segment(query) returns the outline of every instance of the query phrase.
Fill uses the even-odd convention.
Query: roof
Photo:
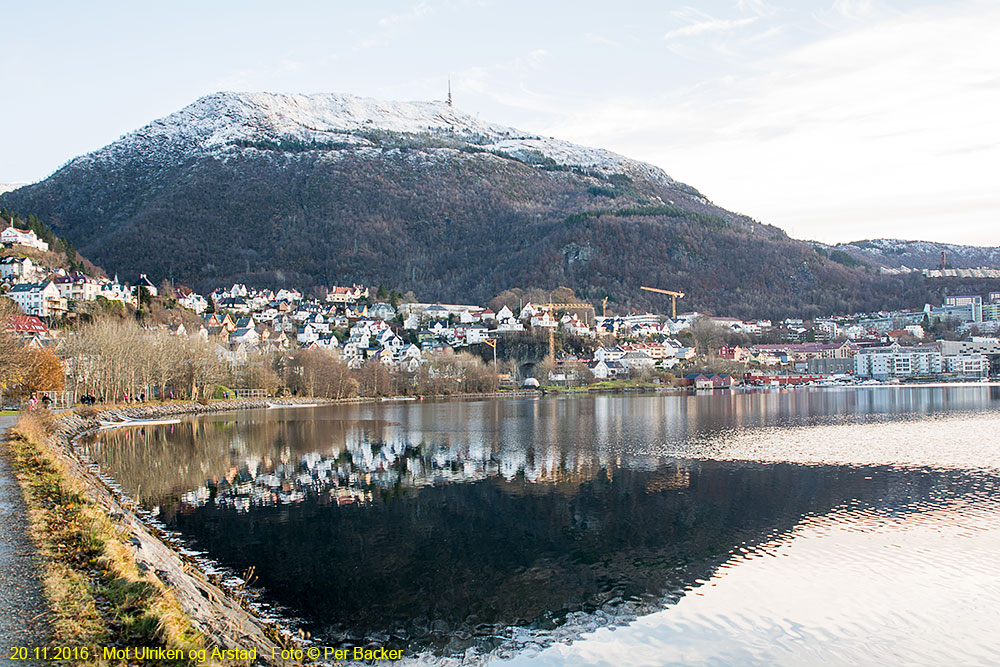
[[[21,283],[10,286],[8,293],[19,293],[23,292],[26,293],[41,289],[45,286],[40,283]]]
[[[8,318],[8,330],[18,334],[48,334],[48,329],[40,319],[34,316],[14,315]]]

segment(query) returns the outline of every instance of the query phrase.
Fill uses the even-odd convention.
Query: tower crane
[[[640,289],[652,292],[670,295],[672,298],[672,319],[676,319],[676,302],[678,298],[684,298],[685,293],[677,291],[667,290],[645,286],[641,286]]]

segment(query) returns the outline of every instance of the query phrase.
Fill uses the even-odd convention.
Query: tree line
[[[93,395],[103,402],[118,402],[139,397],[148,400],[156,399],[203,400],[222,396],[235,389],[262,389],[269,395],[293,395],[340,399],[361,396],[430,395],[495,391],[498,387],[497,375],[492,367],[476,356],[466,353],[444,354],[429,360],[413,371],[390,366],[375,358],[367,360],[358,368],[352,368],[335,352],[317,349],[286,351],[249,351],[238,356],[226,347],[197,336],[179,336],[162,329],[150,329],[131,319],[104,317],[83,325],[67,335],[59,353],[65,361],[68,386],[79,394]]]

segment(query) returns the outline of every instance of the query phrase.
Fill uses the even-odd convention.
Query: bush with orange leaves
[[[63,363],[54,352],[47,348],[24,347],[24,372],[20,387],[26,392],[43,391],[61,391],[65,389],[65,367]]]

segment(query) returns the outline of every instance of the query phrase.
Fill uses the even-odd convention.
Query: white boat
[[[305,403],[283,404],[277,403],[267,402],[267,409],[284,408],[292,408],[313,407],[317,407],[321,404],[315,403]]]
[[[392,402],[399,401],[417,401],[416,397],[408,396],[404,397],[384,397],[379,399],[380,401],[385,402],[394,401]]]

